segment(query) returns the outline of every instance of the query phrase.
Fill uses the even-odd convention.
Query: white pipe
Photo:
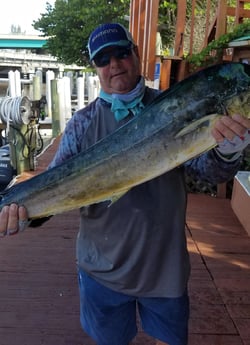
[[[62,79],[58,79],[57,83],[57,87],[59,106],[59,114],[60,122],[59,120],[60,126],[60,132],[62,133],[64,131],[66,123],[65,106],[65,99],[64,80]]]
[[[47,107],[47,111],[48,117],[52,118],[52,110],[51,93],[51,79],[52,81],[55,77],[55,73],[53,71],[49,70],[46,73],[46,93]]]
[[[15,96],[17,97],[21,97],[21,82],[20,73],[17,69],[14,73],[15,79]]]
[[[96,76],[89,76],[88,91],[88,103],[89,103],[95,99],[99,94],[100,89],[100,85],[99,78]]]
[[[61,79],[63,80],[64,92],[64,104],[65,114],[64,112],[65,119],[66,121],[70,119],[72,115],[71,112],[71,78],[66,76],[65,76]]]
[[[37,75],[33,77],[33,83],[32,81],[33,87],[33,100],[36,101],[41,99],[41,87],[40,76],[37,76]]]
[[[84,107],[85,105],[84,101],[85,97],[85,77],[83,74],[83,77],[78,77],[77,80],[77,101],[78,109],[80,109]]]
[[[15,97],[16,95],[15,79],[15,75],[13,71],[12,70],[8,72],[9,84],[9,96],[11,97]]]

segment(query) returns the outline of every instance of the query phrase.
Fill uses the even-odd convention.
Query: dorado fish
[[[15,202],[25,206],[31,219],[53,215],[84,206],[108,200],[114,201],[121,197],[131,188],[154,178],[176,167],[216,146],[216,142],[211,134],[211,130],[215,123],[222,114],[229,114],[239,113],[249,118],[250,106],[250,66],[239,63],[227,63],[213,66],[200,71],[188,77],[162,93],[138,115],[114,132],[87,149],[58,166],[50,169],[30,179],[15,185],[0,194],[0,210],[4,205]]]

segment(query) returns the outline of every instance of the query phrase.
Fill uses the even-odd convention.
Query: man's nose
[[[112,55],[111,54],[110,61],[110,65],[116,65],[120,63],[121,59],[118,58]]]

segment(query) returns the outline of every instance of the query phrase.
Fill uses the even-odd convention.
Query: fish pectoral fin
[[[110,200],[110,202],[108,206],[109,207],[111,206],[116,202],[130,190],[126,190],[126,191],[119,194],[114,195]]]
[[[216,113],[214,114],[210,114],[203,117],[195,121],[194,121],[184,128],[179,131],[175,136],[175,139],[179,138],[188,134],[189,134],[194,131],[200,130],[205,127],[206,128],[211,126],[211,122],[214,122],[215,120],[216,119],[222,116],[222,115]]]

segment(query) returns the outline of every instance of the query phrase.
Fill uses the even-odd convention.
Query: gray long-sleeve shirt
[[[76,252],[78,265],[95,279],[111,289],[131,295],[149,297],[180,297],[186,289],[190,271],[189,257],[186,244],[185,228],[186,206],[187,201],[185,179],[185,171],[200,179],[216,183],[222,182],[232,178],[238,168],[239,161],[227,163],[220,159],[212,150],[180,167],[172,170],[150,181],[133,188],[112,205],[107,202],[91,205],[80,210],[80,227],[77,239],[77,248]],[[98,98],[85,108],[77,111],[68,123],[57,153],[51,165],[53,166],[58,164],[79,152],[86,149],[102,138],[114,131],[127,121],[129,117],[120,122],[116,121],[108,103]],[[151,102],[158,92],[147,87],[143,101],[145,105]]]

